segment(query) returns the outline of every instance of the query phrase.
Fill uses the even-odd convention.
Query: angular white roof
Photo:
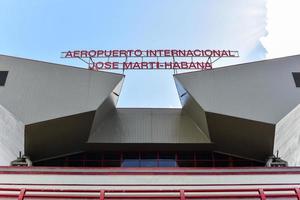
[[[180,74],[175,75],[175,79],[179,81],[182,86],[198,103],[206,112],[210,112],[246,119],[275,124],[300,103],[300,88],[296,88],[292,72],[300,72],[300,55],[294,56],[281,58],[231,66],[227,67],[218,68],[211,70]]]

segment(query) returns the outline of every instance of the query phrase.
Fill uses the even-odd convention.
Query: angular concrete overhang
[[[291,111],[300,103],[300,88],[297,88],[292,74],[294,72],[300,72],[300,55],[294,56],[262,61],[218,68],[212,70],[178,74],[174,76],[175,81],[180,99],[183,106],[183,110],[187,110],[195,118],[199,120],[211,139],[216,145],[218,150],[223,152],[255,159],[262,160],[279,149],[274,149],[275,133],[277,124]],[[278,133],[275,137],[280,137]],[[198,109],[190,109],[195,107]]]
[[[25,153],[31,156],[33,160],[70,153],[76,151],[80,151],[82,146],[86,141],[88,137],[96,110],[105,102],[110,101],[110,110],[115,107],[123,81],[124,75],[102,72],[97,72],[80,68],[61,65],[31,60],[0,55],[0,71],[8,71],[8,75],[4,86],[0,86],[0,104],[11,113],[20,121],[25,124]]]
[[[156,108],[118,108],[106,114],[106,117],[102,120],[98,120],[93,124],[93,128],[88,140],[88,148],[96,149],[115,150],[134,150],[137,148],[140,150],[184,150],[206,149],[212,146],[210,139],[198,126],[187,113],[184,112],[180,109]]]

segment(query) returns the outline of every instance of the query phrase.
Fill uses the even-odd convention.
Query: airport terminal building
[[[174,79],[182,108],[117,108],[116,106],[125,76],[121,74],[102,72],[26,59],[0,55],[0,166],[0,199],[102,199],[276,199],[300,199],[300,145],[300,55],[230,66],[203,71],[175,74]]]

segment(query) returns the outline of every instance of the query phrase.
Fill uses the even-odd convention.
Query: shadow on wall
[[[14,160],[18,157],[19,151],[24,152],[24,124],[20,121],[15,118],[15,116],[2,106],[0,104],[0,166],[8,166],[12,160]]]

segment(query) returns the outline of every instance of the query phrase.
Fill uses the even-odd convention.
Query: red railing
[[[156,190],[133,190],[129,189],[119,190],[115,189],[105,190],[88,190],[56,189],[43,189],[21,188],[0,188],[0,199],[9,198],[14,198],[19,200],[40,199],[96,199],[100,200],[115,199],[174,199],[182,200],[197,199],[259,199],[263,200],[280,198],[285,199],[296,199],[300,200],[300,188],[253,188],[219,189],[193,189],[177,190],[168,189]]]

